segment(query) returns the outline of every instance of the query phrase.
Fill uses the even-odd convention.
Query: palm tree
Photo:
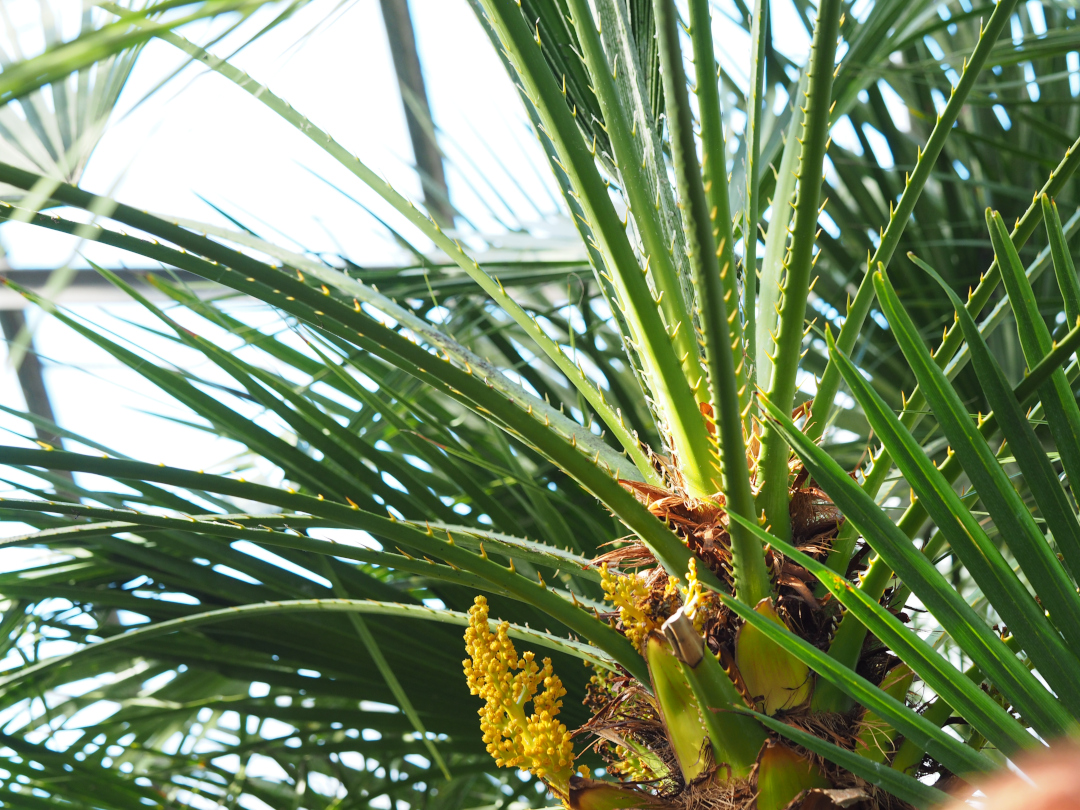
[[[1079,718],[1080,531],[1071,480],[1080,462],[1075,350],[1080,343],[1080,287],[1068,245],[1080,215],[1061,221],[1055,203],[1073,206],[1077,73],[1067,58],[1077,29],[1065,6],[961,3],[795,4],[813,39],[805,68],[773,49],[769,3],[736,6],[751,46],[748,65],[715,61],[718,13],[705,1],[633,0],[481,0],[473,5],[520,93],[582,244],[581,260],[534,253],[508,261],[476,249],[476,235],[438,225],[284,99],[146,12],[121,18],[126,38],[157,36],[228,79],[313,140],[397,212],[396,234],[418,234],[440,253],[384,272],[288,251],[251,231],[169,220],[56,181],[43,202],[39,174],[2,163],[0,182],[25,191],[0,216],[99,241],[221,285],[209,301],[175,281],[150,279],[174,306],[163,308],[105,269],[100,270],[157,318],[149,337],[173,341],[213,365],[212,376],[170,366],[62,309],[52,315],[191,410],[191,425],[244,446],[234,471],[190,470],[125,457],[57,425],[46,428],[86,449],[0,446],[15,487],[0,512],[34,531],[5,541],[64,553],[33,570],[0,575],[7,668],[0,676],[3,705],[22,719],[1,741],[12,753],[6,800],[14,806],[349,806],[373,800],[451,807],[543,804],[549,792],[573,808],[933,806],[1016,756],[1055,744]],[[44,54],[0,74],[0,91],[14,99],[98,55],[72,48]],[[239,295],[279,312],[281,329],[253,328],[233,304]],[[110,225],[83,225],[64,209],[106,212]],[[38,654],[47,638],[76,642],[59,655]],[[115,621],[119,609],[148,618],[136,627]]]

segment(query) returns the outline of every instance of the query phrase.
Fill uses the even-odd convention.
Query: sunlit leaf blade
[[[993,764],[981,754],[972,750],[924,719],[911,709],[874,686],[863,678],[788,630],[724,594],[717,594],[724,604],[746,622],[760,630],[763,635],[803,662],[822,677],[835,684],[865,706],[880,715],[907,736],[918,740],[943,761],[951,761],[958,772],[965,773],[993,770]]]
[[[892,794],[919,808],[933,808],[947,800],[947,795],[938,790],[883,765],[868,760],[848,750],[787,723],[747,709],[746,713],[754,716],[778,734],[849,770],[869,782],[887,790]]]
[[[918,494],[921,503],[989,601],[1025,643],[1033,646],[1029,653],[1034,661],[1055,662],[1059,668],[1071,667],[1072,654],[1046,617],[1044,609],[1039,606],[946,479],[937,468],[924,454],[916,441],[849,361],[831,344],[831,349],[845,381],[861,405],[877,435],[889,450],[906,480]],[[1003,397],[991,397],[992,403],[1004,407],[995,411],[1004,426],[1026,424],[1012,395],[1002,380],[998,380]],[[982,369],[984,358],[989,356],[972,321],[969,342],[977,340],[980,344],[978,352],[973,349],[973,361],[986,381],[991,369]],[[1060,490],[1055,476],[1048,482]],[[1058,626],[1069,618],[1060,615]],[[959,317],[971,321],[966,311]],[[1005,427],[1007,435],[1012,428]]]
[[[854,523],[871,547],[903,580],[922,601],[946,630],[984,670],[990,678],[1032,725],[1051,734],[1058,733],[1068,725],[1057,699],[1035,685],[1037,681],[1023,664],[1005,648],[1001,640],[887,516],[838,465],[791,423],[790,418],[775,409],[766,401],[764,406],[819,484],[843,510],[846,519]]]
[[[1017,751],[1037,746],[1035,739],[985,692],[970,681],[926,642],[909,630],[891,613],[843,578],[793,546],[758,527],[748,524],[751,531],[811,571],[846,609],[866,626],[902,660],[916,671],[923,680],[1003,751]]]
[[[1040,199],[1043,211],[1043,219],[1049,238],[1055,273],[1058,283],[1058,288],[1064,299],[1066,318],[1069,323],[1075,324],[1080,317],[1080,282],[1077,278],[1075,265],[1068,250],[1065,232],[1055,203],[1047,195],[1042,195]]]
[[[918,337],[912,334],[911,325],[885,275],[879,272],[875,280],[882,306],[906,355],[914,368],[942,429],[982,501],[1031,580],[1037,583],[1042,602],[1049,609],[1066,640],[1076,645],[1078,599],[1075,589],[1057,558],[1046,544],[1041,531],[960,401]],[[992,377],[989,350],[975,336],[974,324],[969,315],[959,321],[972,332],[975,343],[968,342],[973,354],[978,351],[988,367],[983,372],[984,385],[993,385],[1000,395],[994,404],[1008,410],[998,417],[1007,436],[1016,431],[1015,441],[1009,440],[1014,453],[1028,452],[1037,441],[998,370],[996,380]],[[1072,704],[1068,686],[1075,671],[1074,655],[1064,643],[1056,643],[1032,654],[1047,680],[1057,681],[1059,696],[1067,705]],[[1042,452],[1037,456],[1044,464],[1032,461],[1032,469],[1041,473],[1043,491],[1036,499],[1050,498],[1054,491],[1047,488],[1047,478],[1061,495],[1057,506],[1062,510],[1061,521],[1076,521],[1051,470]],[[1040,638],[1033,634],[1026,639],[1038,643]],[[1062,531],[1063,541],[1069,535]]]

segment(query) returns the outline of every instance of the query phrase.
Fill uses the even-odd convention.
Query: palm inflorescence
[[[76,314],[17,291],[189,410],[187,425],[243,446],[235,470],[193,470],[131,458],[33,417],[73,449],[22,442],[0,447],[11,482],[0,515],[30,528],[3,545],[48,547],[56,556],[30,569],[0,575],[6,667],[0,675],[9,776],[2,800],[14,807],[263,806],[529,807],[556,798],[572,808],[925,807],[972,792],[982,774],[1068,736],[1080,714],[1080,526],[1072,484],[1080,474],[1080,409],[1077,404],[1080,286],[1073,261],[1078,76],[1074,9],[1046,2],[795,2],[811,42],[804,66],[779,51],[768,0],[721,10],[702,0],[469,0],[519,95],[580,248],[569,259],[520,227],[531,248],[508,259],[441,214],[437,223],[286,100],[174,29],[187,20],[251,10],[254,4],[189,3],[176,21],[104,4],[113,21],[0,73],[2,97],[44,104],[41,87],[154,37],[173,45],[302,132],[393,210],[397,238],[432,246],[410,266],[369,272],[346,258],[290,251],[247,230],[166,219],[16,165],[0,164],[0,182],[13,189],[0,216],[127,251],[171,270],[148,278],[155,296],[97,268],[152,316],[139,328],[198,357],[200,372],[170,365]],[[750,45],[738,62],[713,37],[735,27]],[[252,299],[273,315],[270,327],[245,318]],[[74,641],[62,655],[38,655],[43,640]],[[79,713],[109,704],[90,724]]]

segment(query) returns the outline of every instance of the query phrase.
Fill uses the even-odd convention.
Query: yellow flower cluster
[[[611,602],[618,608],[620,619],[626,636],[639,651],[643,650],[644,642],[650,632],[659,629],[661,623],[654,619],[644,607],[649,595],[649,588],[641,578],[633,575],[623,576],[610,571],[605,563],[601,569],[601,584],[605,594],[604,599]]]
[[[691,557],[689,561],[687,587],[684,604],[684,611],[692,621],[696,630],[701,633],[703,629],[705,614],[699,609],[702,605],[703,597],[703,590],[697,574],[697,558]]]
[[[570,777],[573,773],[573,746],[567,727],[556,719],[566,692],[559,677],[553,674],[550,659],[544,659],[542,669],[534,662],[534,653],[527,651],[519,660],[513,642],[508,638],[509,622],[499,623],[494,635],[489,628],[487,602],[483,596],[477,596],[469,614],[470,624],[465,634],[466,648],[470,658],[462,662],[471,693],[485,698],[485,705],[479,711],[484,742],[499,767],[516,768],[530,771],[563,797],[567,796]],[[527,717],[524,706],[531,700],[534,712]],[[545,688],[538,694],[540,684]]]

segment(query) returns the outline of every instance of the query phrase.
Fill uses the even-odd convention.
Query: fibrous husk
[[[624,785],[662,800],[662,806],[678,810],[749,810],[756,805],[758,772],[743,780],[694,757],[698,766],[686,778],[654,697],[627,675],[597,674],[586,701],[594,717],[575,734],[589,734],[612,775],[624,778]],[[723,496],[704,500],[687,498],[679,492],[623,480],[622,485],[671,528],[716,576],[731,586],[730,537]],[[769,606],[775,619],[820,649],[827,648],[837,620],[833,602],[815,597],[815,579],[807,570],[770,548],[765,559],[775,586],[776,599]],[[895,798],[806,750],[772,739],[772,746],[791,752],[822,780],[802,785],[773,810],[825,810],[830,807],[894,810],[907,807]],[[640,606],[660,626],[683,605],[675,581],[656,561],[647,547],[630,537],[592,562],[618,574],[639,577]],[[796,469],[796,486],[791,493],[791,541],[801,551],[824,562],[844,519],[837,508],[813,481]],[[790,723],[849,750],[855,749],[860,713],[836,714],[810,713],[808,699],[810,677],[802,664],[798,676],[787,673],[777,695],[763,707]],[[749,704],[761,683],[748,684],[736,665],[736,641],[742,622],[706,590],[699,603],[693,624],[703,634],[708,654],[715,655]],[[859,662],[859,672],[877,684],[896,660],[871,636]],[[621,631],[619,610],[602,615]],[[765,655],[776,657],[774,644]]]
[[[660,487],[624,480],[621,484],[656,516],[667,523],[695,554],[719,579],[732,587],[730,541],[723,495],[708,500],[692,499]],[[812,590],[813,576],[803,567],[770,548],[765,561],[778,588],[777,611],[794,632],[818,645],[826,644],[833,629],[832,619]],[[791,491],[790,510],[793,542],[799,550],[819,560],[826,558],[843,519],[838,509],[822,491],[811,482]],[[592,564],[627,571],[638,571],[649,579],[655,595],[654,604],[660,621],[671,615],[679,603],[662,604],[667,576],[648,549],[638,541],[631,539],[624,544],[597,557]],[[725,647],[731,652],[736,625],[721,615],[719,624],[706,633],[707,644],[715,654]]]

